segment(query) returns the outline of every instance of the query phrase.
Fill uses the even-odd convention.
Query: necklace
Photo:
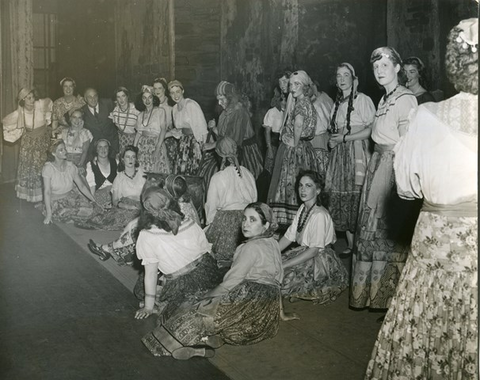
[[[384,94],[384,99],[385,101],[396,91],[399,86],[398,83],[395,88],[390,92],[385,95]]]
[[[315,206],[315,205],[316,204],[312,205],[308,211],[306,213],[306,208],[305,204],[304,207],[302,210],[297,227],[297,233],[301,233],[303,230],[310,215],[312,211]]]
[[[24,109],[23,116],[24,128],[25,126],[26,130],[33,131],[35,127],[35,106],[34,106],[31,113],[32,113],[32,124],[31,128],[29,127],[27,127],[26,118],[25,114],[28,112],[26,112],[27,110],[30,115],[30,111],[28,111],[25,107]]]
[[[142,126],[147,127],[149,124],[153,111],[154,108],[152,107],[151,111],[150,111],[148,119],[146,124],[144,123],[145,117],[145,112],[143,112],[142,119]]]
[[[132,180],[133,180],[137,173],[138,169],[139,168],[135,168],[134,173],[131,177],[129,174],[127,174],[126,170],[124,170],[124,174],[129,178]]]
[[[126,128],[128,120],[130,110],[130,106],[127,102],[127,107],[125,121],[122,130],[124,132]],[[121,112],[125,113],[125,111],[119,106]],[[120,120],[120,115],[118,115],[118,119]],[[148,126],[148,123],[147,124]]]

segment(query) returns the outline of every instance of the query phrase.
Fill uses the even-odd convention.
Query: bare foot
[[[282,321],[300,320],[298,319],[300,319],[298,315],[295,313],[285,313],[282,309],[280,312],[280,317]]]

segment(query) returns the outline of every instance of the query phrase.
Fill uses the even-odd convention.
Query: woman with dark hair
[[[67,117],[69,125],[69,128],[63,128],[59,136],[64,142],[67,152],[67,159],[76,165],[81,175],[85,175],[85,166],[90,144],[93,139],[93,136],[89,130],[84,127],[84,115],[83,110],[79,108],[71,112],[71,114]]]
[[[22,88],[18,95],[18,106],[17,110],[8,115],[2,120],[3,126],[4,140],[12,143],[21,138],[18,162],[16,190],[17,197],[25,200],[29,202],[38,202],[42,200],[42,170],[47,158],[47,151],[50,144],[51,131],[50,127],[52,111],[52,102],[49,98],[41,99],[37,99],[36,91],[32,88]]]
[[[72,162],[67,160],[67,154],[65,144],[61,139],[53,142],[49,148],[47,161],[44,166],[42,172],[44,187],[44,192],[43,213],[45,217],[43,224],[49,224],[53,221],[68,222],[77,221],[86,219],[92,215],[94,210],[95,199],[86,185],[80,176],[77,168]]]
[[[146,172],[170,173],[170,164],[166,152],[164,141],[167,131],[167,122],[166,113],[164,108],[159,107],[160,102],[158,98],[154,93],[153,87],[144,85],[135,105],[140,112],[137,119],[137,124],[136,128],[137,132],[133,145],[139,148],[138,160],[142,169]]]
[[[145,268],[144,283],[145,296],[142,306],[135,314],[135,318],[140,319],[146,318],[154,312],[155,300],[158,304],[156,312],[162,314],[161,318],[167,319],[171,314],[189,295],[199,290],[208,290],[213,288],[222,280],[214,258],[210,254],[211,248],[201,227],[192,220],[184,217],[178,204],[167,191],[158,187],[151,187],[142,194],[142,208],[135,236],[137,240],[136,246],[137,254]],[[157,293],[158,275],[160,271],[162,279],[162,289]]]
[[[317,170],[317,162],[315,152],[310,141],[314,138],[317,115],[310,98],[313,93],[313,83],[305,71],[296,71],[290,76],[291,106],[287,102],[286,123],[281,135],[281,143],[278,149],[268,195],[268,201],[274,212],[277,222],[282,225],[290,225],[298,208],[298,203],[295,186],[295,181],[300,170]]]
[[[133,265],[133,260],[135,253],[135,246],[136,242],[135,233],[138,223],[138,217],[127,224],[119,238],[109,243],[98,245],[92,240],[89,240],[88,247],[92,253],[99,256],[100,260],[105,261],[111,257],[120,265]],[[199,217],[189,197],[187,183],[184,177],[172,174],[167,177],[165,181],[164,188],[178,203],[181,211],[185,217],[191,219],[200,226]],[[143,276],[140,286],[136,286],[134,290],[134,294],[143,300],[144,296],[143,285]]]
[[[402,60],[396,50],[390,47],[379,47],[372,52],[370,61],[372,65],[376,81],[385,89],[386,93],[380,101],[373,125],[371,136],[375,144],[373,154],[369,162],[360,200],[359,213],[352,260],[352,278],[350,292],[350,306],[356,308],[387,309],[393,295],[406,259],[412,231],[411,213],[414,207],[406,201],[402,202],[396,193],[393,167],[394,147],[406,133],[409,124],[408,115],[417,108],[417,101],[412,92],[399,84],[398,76],[402,68]]]
[[[224,344],[237,345],[250,345],[274,337],[278,330],[281,313],[280,285],[283,273],[280,252],[277,241],[272,237],[276,227],[272,211],[265,203],[252,203],[245,208],[242,224],[242,232],[247,240],[236,249],[232,266],[219,285],[207,293],[199,292],[192,296],[169,318],[164,318],[155,330],[143,337],[142,341],[155,356],[172,356],[176,359],[187,360],[194,356],[209,357],[214,356],[214,349]]]
[[[361,189],[364,182],[367,166],[371,155],[369,140],[371,133],[371,126],[374,120],[376,111],[373,102],[369,97],[358,91],[358,80],[353,67],[348,63],[341,63],[336,69],[336,80],[338,89],[336,101],[330,119],[330,136],[329,145],[332,149],[326,175],[326,191],[329,195],[330,206],[329,211],[332,217],[336,231],[345,231],[347,239],[347,249],[341,254],[347,257],[351,254],[358,215]]]
[[[119,142],[119,151],[122,153],[127,145],[133,145],[135,140],[136,132],[137,119],[140,112],[135,107],[134,103],[130,101],[130,93],[128,89],[124,87],[118,87],[114,94],[116,101],[116,106],[110,114],[108,118],[112,119],[118,130]]]
[[[178,150],[176,159],[174,172],[178,174],[193,175],[197,174],[200,162],[202,158],[202,146],[205,142],[208,133],[207,128],[207,124],[203,113],[198,103],[192,99],[184,98],[184,89],[182,83],[177,80],[173,80],[168,85],[172,100],[176,103],[173,108],[173,118],[176,131],[180,132],[178,144]]]
[[[222,81],[217,85],[216,92],[216,96],[219,104],[223,110],[219,117],[217,126],[215,120],[209,120],[208,126],[218,138],[224,137],[228,137],[235,141],[237,145],[239,162],[251,172],[256,179],[263,170],[262,161],[262,157],[257,143],[254,129],[252,125],[249,112],[244,103],[240,102],[240,94],[238,94],[234,85],[226,81]],[[201,165],[197,175],[205,178],[205,182],[207,190],[212,175],[218,170],[218,162],[215,160],[206,160]],[[204,144],[204,150],[211,150],[215,148],[216,142]]]
[[[472,18],[461,22],[450,31],[447,41],[446,56],[446,75],[460,93],[443,102],[423,104],[412,118],[409,130],[402,141],[397,145],[394,165],[398,194],[405,199],[425,198],[416,228],[408,258],[395,294],[380,331],[367,370],[366,379],[478,379],[478,208],[477,204],[478,142],[478,18]]]
[[[106,206],[111,205],[111,188],[117,175],[117,169],[118,167],[116,159],[110,156],[110,142],[105,139],[98,139],[95,144],[95,157],[86,165],[86,179],[91,192],[99,204]]]
[[[207,239],[213,244],[212,252],[215,256],[220,267],[230,267],[235,250],[240,242],[241,236],[241,223],[243,215],[243,210],[248,204],[257,201],[257,191],[253,175],[247,168],[239,165],[237,154],[237,143],[228,137],[223,137],[216,143],[216,154],[222,158],[220,171],[214,174],[210,182],[207,195],[207,200],[205,204],[206,222],[207,227],[206,232]]]
[[[76,223],[77,228],[103,230],[123,230],[127,224],[139,214],[141,206],[140,201],[140,196],[146,180],[142,169],[139,165],[137,158],[138,148],[131,145],[127,145],[121,155],[120,170],[116,176],[111,187],[112,205],[113,207],[101,213],[98,213],[86,221]]]
[[[76,83],[71,77],[65,77],[60,82],[64,95],[53,102],[52,115],[52,133],[55,134],[60,133],[63,127],[69,128],[69,124],[66,118],[67,113],[71,114],[75,110],[79,109],[85,105],[86,103],[83,97],[79,94],[75,95]]]
[[[325,183],[322,176],[313,171],[303,171],[298,178],[298,193],[302,203],[295,216],[293,222],[279,242],[279,246],[282,251],[295,242],[298,246],[283,253],[283,260],[284,277],[281,294],[292,302],[296,300],[310,300],[317,304],[324,304],[335,300],[338,296],[348,285],[348,274],[343,264],[331,246],[336,240],[333,222],[326,208],[328,195],[324,192]]]
[[[432,94],[426,90],[425,66],[421,60],[417,57],[409,57],[403,61],[403,67],[407,78],[406,87],[416,96],[418,104],[429,102],[434,102],[435,100]]]

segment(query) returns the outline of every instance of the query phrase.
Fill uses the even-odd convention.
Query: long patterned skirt
[[[211,301],[199,303],[192,300],[183,304],[172,317],[162,323],[154,330],[143,337],[142,341],[154,356],[171,356],[176,349],[189,346],[200,345],[206,345],[208,337],[215,337],[219,340],[232,345],[248,345],[255,344],[266,339],[272,338],[277,334],[279,325],[280,296],[278,287],[252,282],[242,282],[228,293]]]
[[[409,256],[393,299],[378,336],[367,371],[365,379],[453,379],[471,380],[478,379],[478,288],[477,284],[478,262],[478,219],[474,217],[450,217],[422,211],[415,231]]]
[[[113,231],[120,231],[124,229],[129,222],[138,217],[140,211],[139,209],[131,210],[124,209],[117,207],[113,207],[104,211],[98,211],[89,218],[75,223],[75,226],[82,229]]]
[[[361,196],[352,264],[352,279],[350,293],[350,306],[356,308],[387,309],[395,292],[396,286],[407,257],[409,244],[408,234],[406,231],[411,229],[411,221],[407,212],[415,202],[400,200],[396,192],[393,168],[394,151],[388,150],[384,152],[375,151],[370,160]]]
[[[194,135],[182,135],[178,142],[179,146],[178,154],[177,158],[175,162],[175,168],[174,170],[176,174],[189,175],[196,176],[202,159],[202,153],[200,143],[195,139]]]
[[[102,249],[108,252],[116,262],[120,265],[133,265],[134,258],[136,245],[135,233],[138,223],[138,218],[135,218],[128,223],[122,232],[119,238],[114,241],[107,244],[102,245]]]
[[[157,151],[156,146],[158,140],[158,136],[144,136],[142,135],[138,141],[139,155],[138,160],[144,172],[150,172],[163,173],[170,174],[170,164],[168,160],[167,155],[165,144],[163,144]]]
[[[161,308],[161,317],[165,320],[169,318],[179,307],[184,302],[191,296],[197,292],[204,292],[212,289],[221,283],[224,273],[218,269],[215,259],[209,253],[205,253],[202,257],[189,272],[173,278],[170,276],[159,276],[155,304]],[[144,285],[144,273],[142,273],[137,280],[134,290],[134,294],[138,299],[143,301],[145,296]]]
[[[167,157],[171,167],[171,174],[177,174],[176,169],[176,162],[178,158],[179,152],[179,143],[177,139],[173,137],[169,137],[164,140],[164,145],[165,143]]]
[[[212,244],[212,252],[217,260],[217,264],[221,267],[230,267],[233,260],[233,256],[243,237],[241,230],[241,226],[243,215],[243,210],[233,210],[223,211],[221,210],[216,213],[213,221],[206,231],[207,240]]]
[[[210,181],[213,176],[219,169],[221,160],[213,149],[209,151],[203,152],[203,156],[198,168],[197,176],[203,178],[205,193],[207,193],[209,187]]]
[[[19,161],[17,173],[17,183],[15,187],[16,193],[18,198],[27,200],[29,202],[39,202],[43,200],[42,187],[42,170],[47,158],[47,151],[50,145],[50,139],[51,129],[46,126],[32,130],[32,132],[25,132],[21,138],[19,154]]]
[[[288,298],[292,301],[296,299],[310,300],[317,304],[325,304],[334,301],[348,286],[348,272],[340,259],[332,248],[328,247],[322,250],[319,249],[315,257],[293,267],[285,269],[283,283],[281,291],[283,296]],[[309,247],[301,246],[292,249],[285,253],[282,257],[283,262],[290,260],[304,252]]]
[[[52,220],[65,223],[81,222],[86,220],[92,216],[95,213],[96,209],[92,203],[75,187],[67,195],[60,199],[54,200],[51,201]],[[41,209],[43,215],[47,215],[44,203],[37,205]]]
[[[137,134],[133,133],[133,134],[124,133],[120,131],[118,131],[119,143],[119,150],[120,154],[123,154],[124,150],[127,145],[132,145],[134,144],[135,136]]]
[[[356,179],[356,173],[355,150],[354,141],[350,141],[344,144],[339,144],[332,150],[325,179],[325,190],[329,195],[329,211],[334,223],[335,230],[355,232],[357,223],[360,198],[363,183],[361,184]],[[359,141],[364,153],[362,159],[362,166],[366,168],[368,164],[368,159],[371,155],[368,151],[368,141]]]
[[[247,140],[243,146],[242,145],[241,153],[239,156],[239,161],[240,165],[244,166],[251,172],[255,179],[262,173],[263,167],[262,163],[263,161],[262,156],[256,141],[252,143],[250,140]]]
[[[278,224],[285,225],[289,225],[292,223],[299,206],[295,187],[298,174],[302,170],[313,170],[318,171],[316,156],[313,148],[310,142],[301,140],[297,147],[290,147],[282,142],[277,152],[276,160],[268,195],[268,203],[272,208]]]

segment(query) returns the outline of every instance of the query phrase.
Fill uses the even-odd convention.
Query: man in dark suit
[[[92,159],[95,154],[95,142],[100,139],[107,139],[110,143],[110,153],[113,157],[119,152],[119,142],[117,129],[109,115],[114,108],[114,102],[110,99],[99,99],[97,91],[93,88],[87,88],[84,94],[84,98],[87,104],[82,107],[84,114],[84,127],[89,130],[93,136],[93,140],[90,145],[89,154],[89,159]]]

